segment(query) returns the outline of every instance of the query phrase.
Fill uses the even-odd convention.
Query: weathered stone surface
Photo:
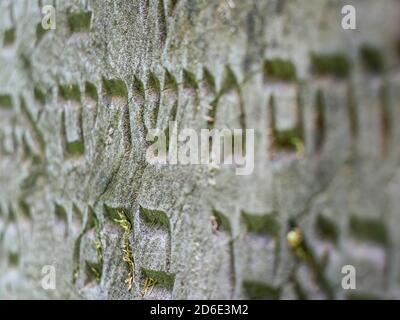
[[[357,10],[357,31],[343,30],[341,26],[341,9],[345,1],[314,0],[216,1],[194,0],[150,0],[56,1],[2,0],[0,8],[0,298],[178,299],[287,298],[338,298],[375,297],[400,298],[400,225],[399,204],[400,176],[398,147],[400,139],[398,27],[400,3],[394,0],[352,0]],[[255,170],[251,176],[237,176],[232,167],[212,168],[204,166],[153,166],[145,161],[145,130],[155,127],[165,129],[174,117],[182,127],[207,128],[255,128]],[[45,32],[41,28],[40,6],[54,3],[57,11],[57,29]],[[287,233],[299,227],[307,244],[307,259],[300,258],[287,242]],[[357,272],[357,290],[348,291],[341,289],[341,267],[348,264],[355,265]],[[42,267],[53,265],[56,271],[56,290],[42,289]],[[304,152],[289,143],[294,136],[304,147]]]

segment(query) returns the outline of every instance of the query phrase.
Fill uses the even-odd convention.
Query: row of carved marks
[[[3,293],[6,298],[15,298],[15,289],[18,284],[17,279],[22,277],[21,273],[26,262],[24,258],[31,242],[33,234],[34,221],[32,203],[30,197],[34,197],[40,189],[39,182],[44,175],[43,161],[45,157],[44,150],[45,146],[43,138],[36,125],[36,118],[27,104],[23,95],[18,97],[7,94],[0,94],[0,120],[1,124],[0,135],[0,162],[6,165],[1,173],[2,185],[2,200],[0,206],[0,248],[2,279]]]
[[[16,99],[7,94],[0,96],[0,112],[3,130],[0,130],[0,153],[4,159],[13,159],[13,166],[19,166],[18,174],[13,177],[14,181],[18,183],[18,190],[9,190],[9,192],[4,191],[5,195],[10,192],[14,199],[11,200],[14,210],[23,212],[22,218],[30,216],[27,197],[40,189],[43,184],[45,175],[45,142],[41,133],[37,125],[36,117],[33,112],[34,107],[28,105],[23,95]],[[32,227],[31,219],[23,219],[22,223],[28,227],[25,234],[30,236]],[[3,178],[8,180],[7,173],[5,169]],[[16,111],[19,111],[19,117],[15,116]],[[18,100],[18,105],[13,102]]]
[[[242,212],[242,228],[241,236],[234,241],[230,236],[229,219],[218,211],[214,211],[212,216],[213,222],[213,231],[216,237],[215,241],[225,245],[229,244],[226,258],[230,256],[232,269],[230,273],[235,282],[240,283],[236,295],[254,299],[277,299],[287,295],[283,292],[287,283],[291,284],[295,296],[300,299],[317,298],[334,298],[334,288],[329,277],[333,271],[326,269],[333,264],[335,268],[341,262],[339,252],[336,248],[339,240],[339,233],[338,228],[332,220],[324,215],[318,214],[314,224],[316,240],[309,243],[310,237],[301,230],[294,221],[290,221],[288,230],[284,228],[288,235],[288,245],[296,262],[294,267],[282,265],[282,257],[281,229],[276,212],[263,215]],[[370,239],[381,244],[387,240],[384,230],[379,223],[375,225],[375,221],[371,221],[368,226],[361,227],[364,231],[355,231],[358,239],[361,232]],[[369,236],[364,232],[369,229],[379,228],[375,235]],[[239,249],[241,254],[236,256],[235,263],[235,247]],[[353,218],[350,223],[351,229],[355,228]],[[235,273],[235,266],[239,266],[239,272]],[[283,239],[287,237],[285,232]]]
[[[127,101],[130,94],[124,81],[117,79],[103,80],[103,101],[102,105],[110,105],[111,107],[104,110],[99,113],[101,117],[101,123],[111,123],[109,128],[103,128],[106,132],[107,136],[105,140],[107,146],[113,140],[123,141],[125,151],[128,151],[132,147],[131,136],[135,137],[136,147],[143,151],[143,155],[146,144],[146,137],[150,129],[159,129],[165,132],[168,140],[169,136],[169,129],[170,121],[177,121],[179,126],[183,126],[199,125],[195,120],[201,118],[201,114],[198,110],[199,106],[199,98],[198,85],[193,74],[187,71],[183,71],[183,86],[178,85],[177,81],[173,75],[166,70],[163,76],[163,81],[152,72],[149,73],[144,83],[135,76],[132,85],[132,98],[133,107],[131,116]],[[109,117],[112,110],[117,111],[122,109],[122,115],[118,114],[119,120],[112,118],[112,121],[106,121],[102,119],[106,116],[101,116],[104,112]],[[118,121],[121,125],[121,129],[123,139],[115,139],[114,135],[118,133],[114,127],[112,127],[113,123]]]
[[[80,10],[72,10],[69,8],[66,13],[67,26],[70,35],[82,35],[87,33],[91,31],[92,25],[92,12],[84,8]],[[7,48],[11,48],[15,43],[17,39],[17,28],[15,24],[5,29],[2,36],[3,43],[3,47]],[[37,45],[43,38],[48,31],[53,31],[49,28],[43,28],[42,21],[39,21],[36,25],[36,41]],[[42,6],[39,0],[37,11],[43,7]],[[51,16],[54,22],[56,11],[52,16]]]
[[[346,55],[338,53],[324,54],[311,54],[311,61],[312,81],[305,85],[297,79],[296,68],[291,61],[280,59],[267,59],[264,64],[264,75],[265,89],[269,95],[268,112],[269,158],[278,160],[283,155],[293,155],[302,156],[305,152],[318,155],[324,151],[324,147],[330,134],[329,126],[334,121],[336,109],[342,106],[346,109],[348,127],[344,130],[350,134],[350,141],[356,143],[359,137],[361,122],[370,122],[377,130],[381,138],[374,143],[381,148],[379,153],[384,159],[388,156],[392,139],[393,127],[393,111],[390,107],[388,88],[382,77],[385,71],[384,57],[379,49],[369,45],[363,45],[360,49],[361,64],[364,71],[363,77],[367,79],[368,89],[359,94],[357,91],[359,87],[350,77],[352,63]],[[305,103],[312,104],[312,126],[305,126],[304,113]],[[363,113],[358,109],[358,105],[373,106]],[[313,95],[313,98],[304,100],[304,93]],[[306,129],[313,131],[306,136]],[[371,115],[377,118],[372,120]],[[336,89],[332,93],[332,87]],[[376,125],[373,121],[379,121]]]
[[[224,105],[229,105],[233,100],[239,115],[235,115],[231,110],[223,110],[220,112],[229,112],[233,117],[229,117],[227,122],[231,127],[235,124],[240,127],[245,127],[244,105],[241,96],[239,83],[231,69],[227,66],[224,79],[222,84],[220,90],[216,93],[215,79],[207,69],[203,69],[203,74],[200,80],[191,72],[187,70],[183,70],[181,74],[182,83],[180,85],[175,76],[166,69],[162,76],[157,77],[154,73],[150,72],[147,76],[144,82],[134,76],[133,85],[133,94],[134,102],[139,105],[146,103],[146,107],[142,113],[143,121],[146,133],[149,129],[158,128],[167,132],[168,130],[169,121],[177,121],[179,126],[184,127],[197,127],[203,123],[211,127],[216,126],[217,111],[217,106],[219,101],[225,101]],[[222,126],[226,123],[224,121],[219,124]]]
[[[90,32],[92,24],[92,12],[88,10],[82,10],[78,11],[69,9],[67,11],[67,18],[68,26],[70,33],[70,34],[85,33]]]
[[[240,234],[233,238],[231,224],[228,216],[216,210],[213,210],[212,219],[212,224],[213,238],[218,246],[220,257],[220,274],[218,277],[222,282],[217,285],[223,287],[222,292],[218,292],[218,297],[232,298],[243,297],[251,299],[280,299],[281,291],[280,285],[276,279],[279,265],[280,239],[280,227],[278,222],[276,213],[271,213],[263,215],[242,212],[241,217],[241,229]],[[229,294],[227,294],[224,283],[229,283]]]
[[[377,157],[386,158],[389,154],[393,131],[393,112],[389,104],[388,84],[384,81],[385,65],[383,54],[380,49],[369,44],[365,44],[360,47],[359,53],[361,64],[362,76],[365,82],[361,84],[353,81],[350,76],[353,64],[348,57],[339,53],[312,55],[312,71],[317,80],[313,85],[317,92],[315,126],[317,134],[314,139],[314,148],[315,152],[321,152],[328,135],[328,113],[339,105],[345,106],[347,114],[347,121],[348,127],[346,131],[350,133],[350,140],[354,145],[359,142],[362,134],[369,141],[368,150],[376,150]],[[362,105],[365,111],[359,110]],[[372,132],[371,136],[365,132]],[[336,90],[332,91],[335,86]]]
[[[139,18],[134,22],[138,24],[134,27],[135,37],[138,33],[142,36],[137,37],[137,41],[146,49],[147,54],[151,55],[156,51],[164,48],[167,38],[168,22],[173,23],[173,19],[168,20],[168,16],[172,15],[178,2],[177,0],[142,0],[127,4],[124,11],[119,10],[118,6],[123,5],[116,2],[114,10],[118,10],[118,14],[129,14],[129,12],[136,12]],[[96,29],[95,13],[99,5],[95,3],[91,3],[87,0],[85,5],[80,5],[72,7],[66,6],[65,15],[67,24],[62,26],[67,29],[71,39],[82,38],[90,34],[91,31]],[[118,21],[114,21],[113,25],[116,30],[120,27]],[[128,38],[130,30],[121,29],[121,32],[128,32]]]
[[[79,10],[68,8],[66,12],[67,29],[71,39],[80,38],[84,38],[91,31],[92,27],[92,20],[93,20],[91,11],[84,8]],[[49,31],[54,31],[50,28],[43,28],[42,21],[39,21],[36,26],[36,42],[38,45]]]
[[[289,227],[287,231],[287,239],[293,257],[296,263],[292,271],[290,278],[296,297],[300,299],[365,298],[370,298],[387,295],[388,285],[388,269],[390,256],[387,252],[390,248],[390,236],[385,224],[380,219],[363,217],[359,215],[349,214],[344,217],[339,215],[324,204],[322,211],[317,209],[297,224],[294,220],[289,222]],[[342,268],[346,265],[355,266],[357,290],[342,290]]]
[[[126,132],[131,133],[131,137],[134,143],[128,147],[133,149],[129,155],[131,161],[141,169],[146,163],[144,158],[146,154],[147,148],[151,142],[148,136],[152,129],[162,130],[166,135],[167,142],[169,138],[169,131],[170,121],[178,120],[179,104],[178,106],[179,96],[178,85],[176,79],[166,70],[164,76],[156,76],[154,72],[149,72],[143,83],[138,77],[134,77],[132,86],[126,86],[132,88],[132,92],[125,91],[133,99],[129,99],[129,108],[127,108],[126,127]],[[130,174],[128,168],[122,166],[122,170],[128,175],[122,175],[125,177]]]
[[[73,237],[75,245],[73,260],[74,265],[72,279],[80,291],[90,295],[90,290],[99,290],[99,286],[110,286],[108,295],[113,297],[113,290],[122,290],[126,292],[126,298],[136,297],[141,298],[160,298],[167,299],[171,298],[175,279],[175,274],[171,272],[171,244],[169,219],[164,212],[139,208],[139,224],[135,229],[133,219],[129,213],[130,211],[123,208],[104,206],[104,220],[98,217],[92,208],[88,207],[84,222],[82,223],[80,211],[74,204],[72,208],[72,217],[67,213],[65,209],[56,204],[56,219],[55,226],[58,226],[56,231],[60,236]],[[112,283],[102,282],[103,276],[109,274]],[[74,223],[74,216],[76,216],[76,223]],[[68,229],[69,235],[64,231]],[[71,223],[66,222],[71,218]]]
[[[58,141],[57,150],[61,144],[62,158],[68,163],[77,164],[82,163],[83,157],[87,154],[90,158],[94,153],[93,147],[95,143],[95,135],[93,131],[95,125],[98,109],[98,96],[96,87],[91,82],[85,82],[82,95],[80,86],[76,84],[64,84],[57,87],[57,108],[52,108],[50,96],[37,87],[34,90],[34,100],[37,106],[32,109],[32,107],[27,108],[23,101],[21,105],[21,109],[27,124],[27,128],[33,128],[33,135],[36,139],[36,144],[42,155],[46,155],[45,148],[46,150],[45,140],[52,142]],[[37,122],[43,115],[47,118],[52,115],[56,111],[54,120],[59,130],[57,136],[50,136],[41,131]],[[31,149],[29,137],[24,137],[27,146],[27,150]]]
[[[246,123],[243,98],[241,97],[240,84],[233,71],[227,66],[220,90],[216,93],[214,77],[204,68],[202,79],[198,81],[194,75],[185,69],[182,74],[183,86],[178,85],[174,76],[166,70],[164,75],[160,79],[153,73],[149,73],[145,87],[136,76],[133,85],[133,97],[137,104],[145,99],[147,107],[142,109],[143,122],[147,131],[158,126],[167,131],[169,120],[176,120],[183,125],[191,125],[199,123],[197,119],[198,109],[202,108],[200,114],[207,122],[210,127],[229,125],[237,127],[244,127]],[[304,119],[303,111],[304,105],[302,88],[297,83],[291,72],[296,73],[293,65],[288,61],[267,60],[265,64],[266,87],[270,97],[268,106],[269,114],[270,139],[269,154],[273,159],[283,151],[298,155],[304,153],[305,146]],[[69,103],[64,113],[64,132],[66,143],[67,154],[82,153],[85,147],[82,135],[82,112],[79,107],[80,93],[73,94],[76,85],[60,86],[60,96]],[[327,100],[331,100],[330,94],[327,98],[326,87],[318,85],[315,90],[314,111],[314,119],[311,148],[316,153],[321,152],[328,134],[327,129]],[[117,79],[103,79],[103,90],[107,96],[127,98],[129,93],[124,81]],[[348,106],[350,129],[351,134],[357,137],[358,127],[355,99],[353,90],[349,89],[342,94],[348,95],[348,99],[343,98],[344,104]],[[342,80],[344,76],[337,76],[335,70],[319,70],[321,62],[332,58],[319,55],[314,63],[317,67],[315,73],[323,78],[332,75]],[[385,140],[390,140],[390,124],[386,107],[382,109],[382,124]],[[125,108],[124,122],[127,126],[123,130],[128,141],[124,144],[129,146],[129,108]],[[237,105],[237,112],[223,109],[228,105]],[[279,68],[288,69],[287,73],[280,74]],[[228,111],[233,117],[225,117]],[[115,131],[110,127],[110,136]],[[163,86],[159,81],[164,78]]]

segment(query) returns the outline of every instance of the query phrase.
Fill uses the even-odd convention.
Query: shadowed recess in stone
[[[231,296],[233,298],[235,290],[237,281],[236,276],[234,241],[232,238],[232,229],[231,224],[228,217],[220,211],[213,209],[212,212],[212,232],[216,235],[220,242],[218,245],[219,250],[225,251],[221,245],[228,247],[229,263],[229,276]],[[218,232],[223,232],[222,237]]]
[[[39,129],[31,114],[28,109],[26,105],[25,98],[24,100],[21,96],[21,111],[27,121],[29,125],[29,129],[30,129],[33,135],[33,137],[39,148],[40,154],[40,155],[43,159],[45,155],[45,141],[41,131]]]
[[[179,91],[178,90],[178,85],[175,76],[172,74],[167,70],[165,70],[164,82],[164,86],[163,90],[171,90],[175,92]]]
[[[8,209],[8,217],[10,222],[16,222],[17,220],[17,216],[13,208],[10,206]]]
[[[66,237],[68,233],[67,227],[68,223],[68,217],[65,208],[60,205],[56,203],[54,211],[55,215],[55,223],[57,228],[56,232],[60,232],[60,234],[56,236]]]
[[[145,109],[145,124],[147,125],[147,129],[153,129],[157,127],[157,122],[160,106],[160,90],[161,92],[160,82],[156,75],[151,71],[148,76],[147,82],[146,95],[146,100],[148,103],[147,108],[147,112]]]
[[[114,222],[119,219],[121,214],[125,215],[125,216],[131,223],[127,210],[121,207],[111,207],[107,205],[104,205],[104,207],[106,214],[107,218]]]
[[[325,112],[326,106],[324,96],[322,91],[318,90],[315,100],[315,113],[314,144],[314,148],[317,153],[321,151],[326,139],[326,110]]]
[[[13,27],[6,29],[4,32],[4,37],[3,44],[4,46],[8,46],[12,45],[15,41],[16,37],[16,28],[14,27]]]
[[[168,13],[169,17],[170,16],[173,14],[178,2],[180,1],[178,0],[169,0]]]
[[[276,59],[269,59],[264,62],[264,72],[265,80],[268,81],[272,80],[279,81],[296,81],[297,75],[296,68],[292,61],[280,59],[278,58]]]
[[[277,300],[280,298],[281,294],[281,289],[276,287],[270,286],[270,285],[259,282],[253,281],[244,281],[243,284],[243,292],[245,296],[249,299],[256,300]]]
[[[351,234],[356,238],[362,241],[367,241],[375,243],[379,245],[386,246],[389,244],[389,234],[386,226],[380,219],[376,218],[365,218],[354,215],[351,215],[349,223],[349,227]]]
[[[337,243],[339,236],[339,232],[338,228],[334,222],[330,219],[321,214],[319,214],[316,219],[315,226],[316,229],[320,237],[334,243]]]
[[[153,72],[150,72],[148,76],[147,82],[147,86],[146,90],[150,92],[152,94],[159,94],[161,89],[160,88],[160,82],[157,77]]]
[[[269,113],[270,125],[269,123],[271,141],[269,149],[270,149],[270,153],[273,159],[275,151],[281,151],[300,152],[304,145],[303,130],[302,117],[300,114],[301,111],[298,112],[295,128],[283,130],[278,130],[276,126],[276,109],[275,96],[271,95],[269,102],[269,107],[268,109]],[[300,106],[297,107],[300,108]]]
[[[296,151],[298,143],[302,140],[300,131],[297,127],[293,129],[283,130],[277,130],[275,139],[276,138],[275,142],[277,147],[280,149],[285,149],[293,151]]]
[[[85,84],[85,95],[91,99],[95,101],[98,101],[98,93],[97,89],[93,83],[86,81]]]
[[[21,200],[19,203],[20,212],[22,213],[22,217],[25,219],[30,220],[32,220],[31,212],[30,207],[25,201]]]
[[[203,68],[203,74],[202,81],[208,90],[214,93],[215,93],[216,89],[216,82],[214,77],[210,71],[206,68]]]
[[[72,156],[76,156],[83,155],[85,152],[85,147],[83,142],[81,141],[75,141],[71,142],[68,142],[66,145],[66,150],[68,154]]]
[[[351,64],[349,60],[345,55],[340,53],[324,54],[315,54],[315,53],[311,55],[311,59],[312,69],[313,73],[322,76],[334,76],[338,78],[346,78],[349,76],[351,69]]]
[[[124,81],[120,79],[110,79],[102,78],[102,84],[103,98],[106,98],[108,104],[115,101],[117,108],[121,110],[121,119],[119,120],[122,126],[123,138],[123,146],[125,151],[129,151],[132,145],[131,129],[130,122],[130,114],[128,106],[128,89]]]
[[[173,103],[169,113],[168,122],[164,131],[164,132],[166,139],[166,150],[168,153],[169,149],[170,134],[169,129],[169,122],[174,121],[176,121],[177,114],[178,108],[178,90],[179,92],[178,84],[175,77],[167,70],[165,70],[164,85],[164,95],[168,98],[166,99],[171,105],[171,101]]]
[[[72,34],[73,33],[82,32],[86,32],[90,31],[91,26],[92,12],[88,11],[88,12],[83,11],[81,12],[72,12],[68,14],[68,18],[67,19],[69,28]]]
[[[44,29],[41,22],[37,24],[36,29],[36,41],[39,42],[41,41],[44,36],[49,30]]]
[[[213,117],[210,118],[209,122],[211,127],[215,124],[216,120],[215,118],[217,113],[218,101],[220,97],[226,94],[233,92],[237,95],[237,98],[239,110],[235,110],[231,112],[238,112],[238,117],[240,125],[243,130],[246,128],[246,117],[244,109],[244,104],[239,81],[236,76],[232,69],[227,65],[225,68],[222,80],[221,87],[220,91],[215,99],[215,101],[211,103],[212,109],[212,113]],[[245,138],[243,135],[243,143],[245,143]]]
[[[109,218],[111,218],[114,223],[117,223],[123,232],[122,239],[122,259],[128,269],[128,273],[124,281],[127,285],[128,291],[132,289],[135,273],[136,268],[130,239],[132,235],[133,225],[130,217],[128,211],[122,208],[111,208],[105,205],[106,212]]]
[[[18,266],[20,259],[20,255],[17,253],[9,253],[8,256],[8,262],[10,266],[14,266],[12,267]]]
[[[215,119],[217,111],[219,97],[217,96],[216,95],[216,82],[214,77],[210,71],[206,68],[203,68],[203,74],[201,82],[202,82],[202,88],[206,91],[206,95],[210,95],[214,97],[214,100],[208,103],[207,108],[206,115],[207,125],[208,129],[212,129],[214,127],[215,123]]]
[[[34,90],[34,97],[36,101],[43,105],[46,103],[46,95],[42,90],[37,87],[35,87]]]
[[[71,84],[67,85],[59,85],[59,95],[62,99],[67,100],[72,100],[77,102],[81,102],[80,101],[81,96],[79,86],[75,84]]]
[[[229,66],[226,66],[225,69],[223,78],[221,86],[220,95],[226,94],[227,93],[232,90],[237,90],[240,88],[238,80],[235,74]]]
[[[172,291],[174,285],[175,279],[175,274],[165,272],[156,270],[153,270],[142,268],[143,276],[147,277],[156,281],[156,285],[159,285],[166,288],[171,291]]]
[[[400,40],[398,40],[396,44],[396,48],[394,49],[396,49],[396,53],[399,58],[400,56]]]
[[[42,166],[34,166],[28,176],[23,179],[20,184],[20,188],[25,191],[29,190],[35,187],[36,187],[40,177],[44,177],[46,175],[46,171],[44,167]]]
[[[100,223],[93,209],[90,207],[86,210],[88,210],[88,215],[85,227],[82,233],[78,237],[75,242],[74,249],[73,264],[74,262],[73,279],[73,283],[77,282],[80,272],[80,266],[81,244],[84,237],[92,235],[95,239],[92,239],[91,243],[95,248],[97,255],[97,261],[88,261],[87,257],[83,257],[84,263],[84,271],[86,276],[85,281],[85,285],[86,285],[94,281],[98,283],[101,281],[103,265],[103,248],[101,242],[101,230]]]
[[[383,72],[385,67],[385,62],[384,57],[382,51],[378,48],[372,45],[368,44],[363,44],[360,49],[360,55],[364,67],[368,72],[376,74],[379,74]]]
[[[140,208],[140,212],[144,220],[144,222],[152,226],[157,227],[157,226],[167,230],[170,231],[170,224],[169,219],[166,213],[162,211],[148,209],[141,207]]]
[[[79,135],[80,135],[79,139],[72,141],[68,141],[67,138],[66,117],[66,113],[64,110],[62,113],[62,137],[65,149],[65,157],[72,157],[79,156],[77,157],[84,155],[85,151],[85,146],[81,136],[81,129],[82,131],[81,124],[81,113],[79,116],[79,127],[80,125],[79,131],[80,131]],[[82,112],[80,108],[78,112]]]
[[[279,233],[280,227],[278,222],[276,213],[271,213],[263,215],[259,215],[251,214],[244,212],[242,212],[242,218],[247,227],[248,231],[257,234],[261,235],[265,235],[277,236]]]
[[[216,224],[216,230],[220,231],[224,231],[230,233],[232,232],[231,228],[231,224],[227,216],[222,213],[221,212],[214,209],[212,212],[213,216],[214,218],[215,216]]]
[[[100,229],[98,220],[96,218],[95,223],[93,227],[95,230],[96,237],[94,241],[94,245],[96,250],[97,256],[97,262],[91,262],[87,260],[85,260],[85,266],[86,268],[85,273],[86,271],[87,278],[85,282],[86,284],[90,282],[95,281],[98,283],[100,283],[103,271],[103,248],[101,244],[100,237]]]
[[[103,88],[106,94],[112,97],[117,97],[121,98],[128,99],[128,90],[126,85],[123,80],[119,79],[107,79],[103,78],[102,82],[103,84]]]
[[[196,90],[198,89],[198,84],[197,80],[195,76],[192,72],[189,71],[184,69],[183,72],[183,83],[185,88],[190,88]]]
[[[374,293],[362,292],[354,292],[356,293],[351,293],[347,294],[346,299],[349,300],[383,300],[384,298],[378,296],[373,294]]]
[[[73,204],[72,209],[72,226],[78,231],[82,228],[83,222],[83,216],[82,212],[79,207],[75,204]]]
[[[101,265],[97,263],[93,263],[89,261],[85,261],[85,273],[87,277],[86,276],[85,285],[94,282],[100,283],[102,275],[102,267]]]
[[[19,57],[21,64],[22,68],[28,73],[31,74],[33,69],[32,70],[32,65],[31,56],[28,54],[24,52],[19,52]]]
[[[27,138],[25,134],[24,134],[21,139],[22,149],[23,149],[24,159],[28,159],[30,158],[34,159],[33,152],[34,154],[34,152],[31,147],[29,143],[27,142]],[[33,160],[36,162],[37,159]]]
[[[141,104],[144,102],[145,96],[145,88],[143,82],[136,76],[133,77],[133,82],[132,86],[133,96],[137,103]]]
[[[349,123],[350,133],[352,138],[355,139],[358,137],[359,129],[359,123],[358,114],[357,109],[358,111],[358,105],[354,91],[354,88],[350,85],[347,94],[347,104]]]
[[[315,252],[312,246],[312,242],[308,242],[306,238],[306,234],[302,232],[296,221],[294,219],[290,219],[288,224],[290,229],[299,233],[299,237],[297,241],[290,240],[290,238],[287,238],[291,251],[296,258],[297,261],[306,264],[309,268],[315,278],[317,282],[318,286],[325,295],[327,299],[335,299],[335,293],[331,284],[325,274],[325,270],[327,265],[327,260],[328,256],[324,255],[320,258]]]
[[[97,273],[96,271],[97,278],[96,278],[99,283],[102,275],[103,264],[104,258],[104,251],[103,247],[101,243],[101,232],[100,223],[96,216],[94,214],[93,216],[93,226],[95,230],[96,236],[95,244],[98,260],[96,267]]]
[[[392,131],[393,133],[392,125],[392,121],[393,117],[390,110],[389,95],[387,86],[383,86],[380,91],[380,99],[381,101],[380,110],[381,144],[382,144],[381,153],[383,158],[387,157],[390,151],[390,145],[392,138]]]
[[[11,96],[9,95],[0,95],[0,109],[11,109],[13,106],[13,100]]]

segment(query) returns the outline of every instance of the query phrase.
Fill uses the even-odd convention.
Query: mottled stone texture
[[[400,170],[400,116],[399,29],[400,1],[390,0],[245,0],[67,0],[1,0],[0,13],[0,298],[178,299],[251,298],[271,299],[384,297],[400,299]],[[145,132],[150,128],[166,129],[172,118],[182,127],[205,128],[255,128],[255,170],[251,176],[236,176],[233,167],[181,166],[153,166],[145,161]],[[341,7],[350,1],[357,9],[357,31],[341,29]],[[56,4],[57,30],[41,30],[40,5]],[[353,264],[357,271],[357,289],[348,291],[341,289],[341,266]],[[53,264],[56,271],[56,290],[42,289],[42,267]],[[287,245],[287,232],[301,229],[303,254]]]

